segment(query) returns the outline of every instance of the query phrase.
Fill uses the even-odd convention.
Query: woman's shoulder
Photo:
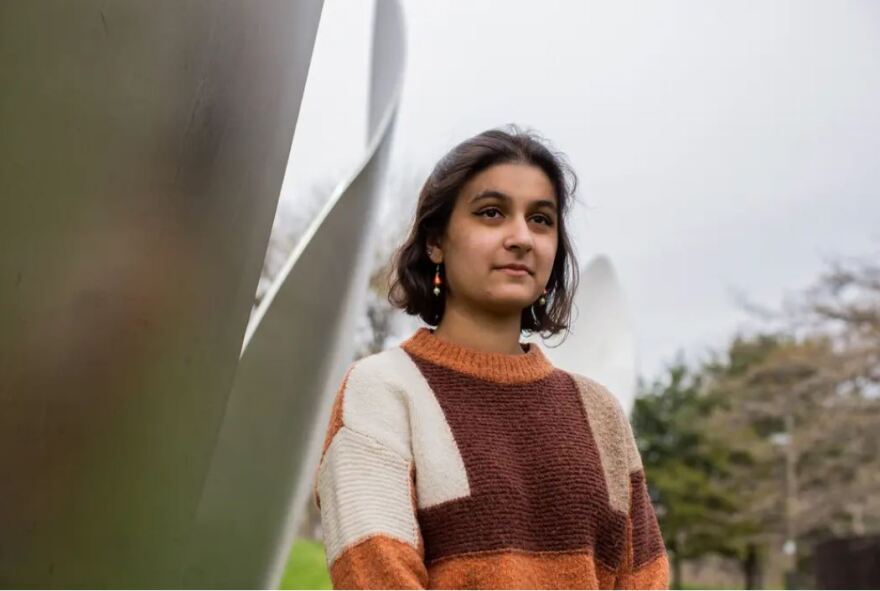
[[[355,386],[368,390],[377,390],[382,389],[389,390],[400,389],[405,382],[407,372],[410,368],[409,358],[399,346],[392,346],[380,351],[366,355],[355,360],[351,363],[347,371],[347,377],[349,381],[354,380]]]
[[[578,387],[592,432],[597,441],[606,451],[605,456],[613,466],[612,471],[617,472],[622,476],[640,467],[641,463],[630,422],[621,402],[606,385],[591,377],[572,372],[567,372]]]
[[[629,423],[620,401],[617,397],[605,384],[594,378],[586,375],[570,371],[566,371],[576,385],[588,411],[591,410],[605,414],[613,415],[615,420]]]
[[[409,407],[407,390],[401,380],[401,362],[399,354],[394,347],[364,356],[352,362],[346,371],[337,395],[337,402],[342,424],[352,430],[376,440],[404,457],[410,457],[409,432]]]

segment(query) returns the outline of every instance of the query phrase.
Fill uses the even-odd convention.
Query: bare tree
[[[775,317],[762,308],[761,317],[781,319],[787,328],[772,338],[741,338],[732,344],[728,364],[714,374],[713,388],[724,400],[724,410],[713,417],[713,431],[749,458],[740,473],[738,484],[748,492],[750,517],[765,524],[763,541],[779,536],[790,541],[786,548],[794,553],[791,569],[796,568],[798,541],[807,546],[825,537],[863,534],[880,530],[880,397],[877,390],[880,367],[880,268],[868,262],[835,263],[818,281]]]

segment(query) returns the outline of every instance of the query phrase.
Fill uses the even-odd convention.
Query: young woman
[[[423,187],[411,233],[397,253],[389,301],[428,323],[400,345],[358,360],[349,367],[336,396],[315,481],[314,500],[321,512],[328,569],[335,588],[668,588],[668,565],[664,544],[647,491],[642,464],[628,420],[614,395],[594,379],[554,367],[537,344],[519,342],[522,331],[552,335],[568,328],[578,271],[565,223],[577,178],[562,156],[550,150],[536,135],[514,128],[488,130],[456,146],[437,165]]]

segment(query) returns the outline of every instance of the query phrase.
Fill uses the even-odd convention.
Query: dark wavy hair
[[[564,154],[551,150],[546,141],[533,131],[526,131],[513,124],[485,131],[458,144],[438,162],[422,187],[413,224],[408,237],[396,251],[391,262],[392,280],[387,299],[395,307],[422,318],[429,325],[438,326],[445,310],[445,295],[433,295],[433,278],[436,266],[427,255],[427,242],[437,240],[444,234],[461,189],[474,176],[494,165],[508,163],[521,163],[536,166],[546,174],[555,190],[558,204],[558,247],[547,288],[546,304],[525,307],[521,317],[521,331],[542,333],[545,338],[569,328],[573,296],[579,280],[578,264],[566,228],[565,219],[577,186],[577,177]],[[441,275],[445,281],[445,267],[441,264]]]

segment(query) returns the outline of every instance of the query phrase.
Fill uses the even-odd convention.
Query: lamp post
[[[785,579],[786,589],[797,588],[797,535],[795,519],[797,496],[796,451],[792,443],[792,436],[794,428],[794,418],[791,412],[787,410],[784,416],[785,431],[771,435],[771,442],[783,449],[785,461],[785,523],[786,537],[783,547],[783,553],[788,557],[786,566]]]

